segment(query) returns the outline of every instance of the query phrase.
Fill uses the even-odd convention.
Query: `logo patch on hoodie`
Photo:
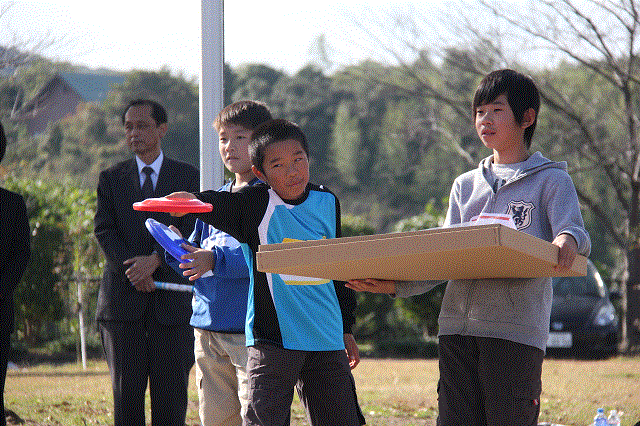
[[[525,229],[531,225],[532,215],[532,211],[536,208],[532,203],[523,201],[511,201],[508,206],[508,213],[512,215],[515,224],[517,229],[520,230]]]

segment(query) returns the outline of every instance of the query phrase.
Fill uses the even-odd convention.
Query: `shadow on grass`
[[[605,360],[618,355],[617,351],[604,351],[582,350],[547,348],[545,357],[554,359],[579,360]]]
[[[15,370],[10,374],[14,377],[87,377],[94,376],[96,377],[109,376],[109,370],[97,371],[86,371],[64,372],[52,371],[46,372],[38,371],[40,372],[20,371],[21,370],[15,371]]]
[[[45,364],[52,365],[59,365],[77,362],[81,360],[75,351],[71,352],[66,351],[44,352],[29,350],[12,348],[9,355],[9,361],[15,364],[20,368],[26,368],[33,367]],[[88,360],[101,360],[103,359],[101,351],[97,350],[88,350],[86,355]]]
[[[369,358],[388,358],[411,359],[436,359],[438,356],[437,341],[400,340],[381,340],[370,342],[364,347],[360,351],[361,356]]]

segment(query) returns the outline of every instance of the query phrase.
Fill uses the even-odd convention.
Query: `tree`
[[[28,6],[19,2],[9,0],[0,2],[0,70],[8,69],[10,72],[28,65],[36,61],[41,61],[45,55],[54,56],[55,50],[60,49],[75,53],[79,56],[86,52],[85,40],[74,41],[67,37],[56,37],[49,31],[37,31],[25,33],[25,28],[21,24],[23,16],[29,16]]]
[[[28,343],[36,343],[48,337],[47,330],[67,313],[71,313],[87,305],[83,299],[97,296],[96,278],[101,270],[101,256],[96,239],[93,234],[93,217],[95,213],[96,194],[94,189],[80,189],[74,186],[69,179],[64,179],[60,182],[45,182],[9,177],[5,183],[6,188],[24,195],[32,233],[31,241],[32,255],[22,280],[15,293],[18,328]],[[75,329],[76,321],[71,318],[66,324]],[[82,291],[77,291],[68,284],[75,283]],[[78,301],[78,294],[85,295]]]
[[[534,144],[540,143],[549,156],[567,160],[582,204],[601,230],[606,232],[608,242],[618,248],[628,280],[623,303],[626,319],[623,329],[623,350],[640,351],[640,137],[640,44],[640,11],[635,1],[621,0],[543,0],[527,3],[527,8],[490,0],[478,0],[478,7],[467,7],[468,13],[454,12],[438,14],[441,21],[437,23],[429,16],[415,14],[389,20],[389,25],[397,25],[389,34],[405,38],[400,43],[405,51],[397,49],[398,40],[390,41],[378,35],[387,32],[378,28],[369,31],[389,59],[397,63],[397,73],[370,73],[367,77],[423,102],[435,102],[440,112],[431,131],[449,135],[441,141],[470,166],[477,165],[478,139],[473,136],[470,109],[472,92],[481,77],[498,68],[511,67],[532,74],[538,83],[543,103]],[[443,29],[438,35],[450,45],[427,39],[433,27]],[[464,51],[454,46],[468,46]],[[540,63],[547,64],[548,69],[542,69]],[[415,34],[426,34],[422,40]]]
[[[618,0],[577,2],[570,0],[558,1],[542,1],[532,15],[505,15],[503,9],[484,3],[496,16],[500,16],[511,29],[529,36],[540,46],[561,55],[584,72],[582,84],[569,84],[559,75],[542,74],[541,83],[541,95],[545,104],[560,118],[556,123],[562,132],[555,135],[561,139],[555,143],[560,153],[572,162],[572,172],[580,200],[603,226],[611,240],[626,258],[627,271],[626,290],[623,295],[623,310],[624,314],[622,350],[640,352],[640,87],[640,10],[634,1]],[[593,191],[594,180],[585,178],[594,174],[599,176],[598,187],[606,187],[606,191]]]
[[[274,84],[269,100],[273,116],[282,117],[298,124],[307,138],[310,154],[312,179],[321,184],[329,184],[324,178],[329,174],[327,152],[328,154],[331,135],[331,122],[333,117],[331,91],[331,80],[327,77],[317,68],[313,66],[308,66],[303,68],[291,77],[283,76]]]
[[[441,199],[441,191],[448,191],[448,183],[440,184],[432,175],[441,178],[457,169],[455,165],[429,159],[436,150],[430,150],[431,145],[440,145],[440,139],[432,137],[430,130],[432,124],[431,105],[391,84],[398,75],[396,67],[382,65],[371,61],[366,61],[357,66],[350,66],[333,76],[332,86],[335,117],[331,142],[332,158],[336,174],[342,178],[344,203],[347,210],[355,214],[367,214],[379,229],[386,229],[401,217],[418,213],[424,205],[424,197]],[[370,212],[383,212],[377,217]],[[379,75],[384,81],[374,77]]]
[[[0,70],[4,68],[9,68],[13,69],[26,64],[32,60],[36,53],[43,51],[55,44],[55,39],[48,36],[38,38],[30,37],[25,37],[19,34],[17,29],[11,27],[11,15],[14,2],[4,2],[0,4],[0,39],[9,39],[9,44],[4,46],[0,45]]]
[[[60,125],[56,123],[57,124],[51,124],[47,127],[49,127],[48,136],[46,136],[43,148],[49,155],[54,156],[59,156],[61,152],[62,142],[64,135]]]
[[[35,182],[10,180],[5,184],[9,189],[22,194],[25,199],[32,234],[31,239],[32,254],[22,279],[18,285],[14,294],[17,318],[17,329],[24,337],[26,341],[33,344],[40,341],[43,336],[45,324],[51,324],[61,319],[64,313],[63,309],[64,305],[62,295],[61,278],[67,269],[69,259],[65,251],[67,241],[63,225],[65,217],[57,210],[57,203],[49,203],[56,198],[47,198],[50,192],[48,187],[44,188],[42,182]]]
[[[233,102],[245,99],[261,100],[266,102],[270,98],[274,86],[279,79],[286,75],[282,72],[275,70],[265,65],[254,65],[248,65],[239,69],[232,82],[234,85],[234,91],[232,97]]]
[[[357,117],[353,117],[350,112],[349,104],[343,102],[338,105],[336,112],[331,141],[331,156],[334,169],[337,171],[343,182],[347,187],[354,187],[359,184],[358,175],[356,170],[356,166],[363,163],[361,156],[362,154],[360,143],[362,139]]]

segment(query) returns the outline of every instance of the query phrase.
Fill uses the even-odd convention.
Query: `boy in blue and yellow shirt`
[[[198,215],[199,219],[229,233],[241,243],[251,275],[245,332],[248,346],[248,370],[250,398],[245,425],[288,425],[294,385],[297,389],[311,425],[360,425],[365,423],[358,405],[351,369],[359,360],[351,331],[354,320],[355,296],[340,282],[259,272],[256,267],[255,255],[259,245],[294,240],[311,240],[340,237],[340,209],[338,199],[326,188],[309,183],[309,164],[306,138],[297,125],[284,120],[270,120],[254,130],[249,148],[253,173],[265,183],[245,188],[237,193],[208,192],[171,194],[168,198],[197,198],[214,206],[213,212]]]

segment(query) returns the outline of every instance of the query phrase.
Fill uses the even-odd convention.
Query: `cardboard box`
[[[521,278],[586,275],[587,258],[578,255],[571,270],[559,273],[553,269],[558,257],[558,248],[546,241],[502,225],[492,224],[431,229],[409,232],[261,245],[257,254],[258,271],[299,276],[343,280],[362,278],[373,278],[393,280],[433,280],[485,278]]]

